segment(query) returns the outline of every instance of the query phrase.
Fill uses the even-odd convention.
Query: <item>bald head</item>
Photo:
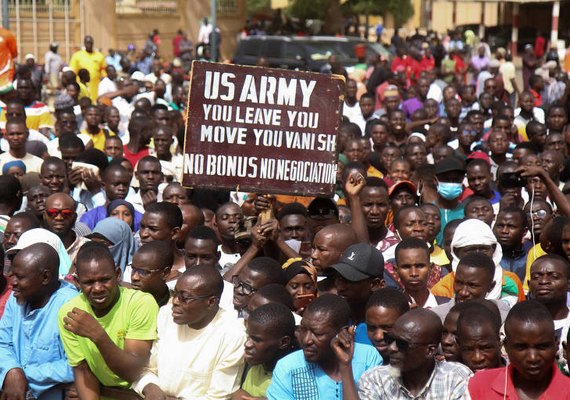
[[[184,224],[188,226],[187,232],[188,231],[199,225],[204,225],[204,216],[201,209],[191,204],[180,204],[179,207],[182,212]]]
[[[75,208],[75,202],[72,197],[67,194],[63,193],[56,193],[49,196],[46,200],[46,209],[54,207],[55,204],[61,204],[62,207],[67,208],[74,210]]]
[[[433,312],[427,309],[421,308],[417,308],[411,310],[400,317],[396,322],[394,328],[397,326],[402,330],[410,332],[420,341],[427,342],[431,344],[438,344],[441,339],[443,326],[440,318]]]
[[[36,273],[40,273],[44,270],[48,270],[51,275],[51,281],[58,281],[59,257],[54,248],[45,243],[35,243],[19,251],[15,257],[13,263],[16,266],[26,266],[28,271],[32,271]]]
[[[320,230],[317,235],[327,236],[331,236],[335,246],[338,246],[340,251],[343,251],[351,245],[357,243],[358,241],[355,231],[348,225],[344,224],[334,224],[325,227]]]
[[[181,283],[193,281],[193,285],[192,289],[198,290],[206,294],[220,298],[224,287],[223,280],[218,270],[208,265],[196,265],[191,268],[186,269],[179,279],[180,284]]]

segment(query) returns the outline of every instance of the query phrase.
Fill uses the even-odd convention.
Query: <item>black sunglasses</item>
[[[385,332],[387,333],[384,333],[384,339],[385,343],[389,346],[393,343],[395,342],[397,347],[399,351],[404,352],[408,351],[410,347],[425,345],[431,344],[432,343],[418,342],[410,342],[404,339],[393,336],[393,334],[389,333]]]

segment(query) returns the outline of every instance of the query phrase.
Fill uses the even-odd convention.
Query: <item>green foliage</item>
[[[363,15],[378,15],[385,16],[390,13],[394,18],[396,26],[402,26],[407,20],[413,16],[414,12],[414,8],[411,0],[349,0],[347,3],[353,13]]]
[[[390,13],[394,18],[395,23],[398,28],[414,15],[414,8],[411,0],[348,0],[342,7],[343,10],[353,14],[367,15],[378,15],[385,16]],[[289,9],[289,13],[293,16],[303,19],[326,19],[326,11],[333,7],[338,7],[340,0],[293,0]],[[248,2],[260,2],[264,0],[248,0]]]
[[[246,4],[247,12],[249,16],[254,15],[257,13],[262,12],[271,11],[271,0],[246,0]]]
[[[324,19],[327,8],[334,2],[338,2],[338,0],[293,0],[289,8],[290,15],[303,19]]]

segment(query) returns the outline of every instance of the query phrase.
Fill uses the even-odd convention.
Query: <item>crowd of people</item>
[[[487,45],[455,34],[440,43],[418,35],[392,38],[393,55],[346,67],[332,57],[322,72],[345,75],[346,85],[337,137],[338,167],[336,189],[332,198],[251,193],[181,186],[188,69],[178,58],[169,63],[158,55],[158,32],[152,33],[139,61],[131,64],[119,54],[101,55],[90,35],[65,66],[53,43],[43,71],[30,56],[8,81],[2,76],[0,180],[0,367],[1,399],[230,399],[234,400],[337,399],[570,399],[569,357],[570,209],[570,141],[568,77],[556,59],[543,63],[532,45],[524,50],[522,86],[508,51],[499,48],[492,56]],[[13,53],[13,37],[3,29],[0,55]],[[55,95],[53,110],[41,101],[48,87]],[[183,54],[186,37],[181,31],[173,44]]]

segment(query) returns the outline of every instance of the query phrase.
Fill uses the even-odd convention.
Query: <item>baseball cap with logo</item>
[[[384,268],[384,260],[382,254],[379,250],[367,243],[358,243],[348,247],[341,256],[338,263],[334,264],[330,268],[336,271],[344,278],[349,281],[355,282],[370,278],[383,278]]]

